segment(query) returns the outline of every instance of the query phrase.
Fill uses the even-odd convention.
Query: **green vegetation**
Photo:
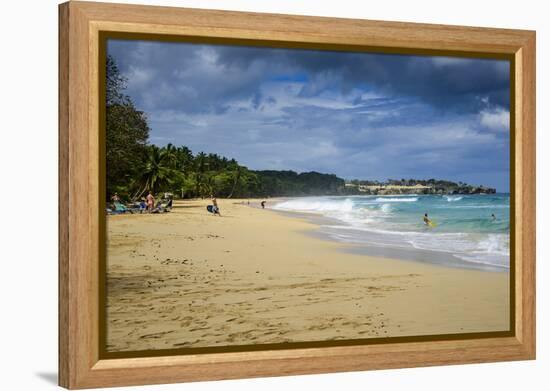
[[[137,164],[142,171],[135,173],[131,169],[119,177],[129,179],[121,184],[120,180],[110,182],[108,176],[107,187],[107,196],[111,195],[116,191],[123,199],[137,200],[150,190],[155,194],[162,192],[169,192],[180,198],[207,197],[212,194],[218,197],[231,198],[338,194],[344,189],[344,180],[333,175],[312,172],[299,174],[293,171],[253,171],[241,165],[234,159],[230,159],[214,154],[198,153],[194,155],[186,146],[178,147],[168,144],[165,148],[147,144],[142,159]]]
[[[268,170],[266,171],[253,171],[259,177],[263,194],[274,196],[295,196],[318,195],[340,195],[345,193],[345,180],[332,174],[323,174],[315,172],[307,172],[299,174],[293,171],[276,171]]]
[[[147,142],[149,131],[146,117],[143,112],[137,110],[130,98],[124,95],[123,91],[126,85],[126,80],[121,76],[117,67],[112,58],[108,57],[107,64],[106,105],[106,151],[107,191],[110,195],[115,192],[125,193],[140,185],[136,180],[144,171],[148,152]]]

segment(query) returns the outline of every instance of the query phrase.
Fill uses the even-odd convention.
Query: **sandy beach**
[[[162,214],[143,214],[107,216],[107,350],[112,352],[189,347],[203,347],[381,337],[409,336],[509,330],[509,273],[448,267],[425,263],[367,256],[344,251],[346,245],[309,235],[319,227],[306,220],[248,206],[239,200],[218,200],[223,217],[208,214],[205,208],[209,200],[175,201],[173,212]]]

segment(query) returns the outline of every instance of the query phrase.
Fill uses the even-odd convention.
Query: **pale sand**
[[[205,209],[209,200],[177,202],[172,212],[160,215],[121,215],[108,217],[107,300],[107,351],[119,351],[200,347],[381,337],[411,336],[509,330],[509,273],[491,272],[453,268],[415,262],[372,257],[344,252],[341,244],[306,235],[317,226],[303,220],[239,204],[234,200],[219,200],[223,218],[208,214]]]

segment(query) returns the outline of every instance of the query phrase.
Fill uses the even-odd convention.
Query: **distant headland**
[[[421,194],[492,194],[496,193],[496,189],[481,185],[477,186],[471,185],[461,182],[456,183],[451,181],[431,179],[427,180],[409,179],[394,180],[390,179],[386,182],[354,180],[345,182],[346,192],[354,194],[375,195]]]

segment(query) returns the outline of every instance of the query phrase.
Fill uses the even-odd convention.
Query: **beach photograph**
[[[105,62],[106,224],[104,308],[105,352],[117,354],[202,348],[220,349],[285,348],[300,343],[391,342],[393,338],[470,338],[511,330],[510,181],[510,64],[509,60],[282,48],[120,39],[107,39]]]

